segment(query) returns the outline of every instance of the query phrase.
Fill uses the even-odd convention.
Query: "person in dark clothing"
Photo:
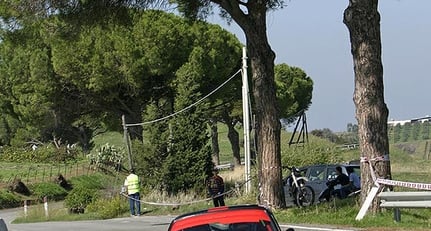
[[[350,181],[348,176],[342,173],[342,168],[339,166],[336,167],[336,172],[337,176],[334,180],[330,181],[329,180],[326,184],[328,187],[322,193],[319,197],[319,201],[321,201],[324,199],[329,202],[331,195],[337,196],[338,198],[343,199],[343,194],[340,189],[336,189],[334,190],[335,185],[341,184],[341,187],[349,185]]]
[[[213,176],[208,179],[207,183],[208,195],[212,197],[214,206],[217,207],[221,206],[225,206],[224,197],[223,192],[224,194],[224,182],[222,177],[218,175],[218,169],[214,169],[212,173],[213,173]]]
[[[353,168],[351,167],[346,167],[346,170],[348,174],[349,178],[349,184],[341,188],[341,197],[343,198],[347,197],[350,193],[357,192],[361,187],[360,177],[355,173]]]

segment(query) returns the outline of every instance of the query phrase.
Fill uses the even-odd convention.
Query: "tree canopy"
[[[292,67],[284,63],[275,66],[275,78],[277,98],[279,104],[280,110],[280,117],[287,119],[290,123],[296,118],[301,111],[306,111],[311,104],[313,86],[313,82],[311,78],[301,69],[297,67]]]
[[[68,1],[64,0],[54,1],[39,0],[30,2],[23,1],[3,2],[0,6],[0,11],[7,12],[9,17],[14,10],[24,12],[23,16],[42,16],[56,13],[77,19],[76,15],[80,13],[87,22],[105,19],[105,15],[112,15],[109,13],[117,13],[121,15],[121,6],[126,5],[130,7],[147,7],[152,4],[175,3],[183,14],[190,18],[194,19],[203,17],[209,13],[213,3],[220,8],[223,15],[228,16],[242,28],[246,36],[246,44],[252,72],[252,89],[255,106],[257,142],[257,149],[262,161],[259,165],[261,190],[259,199],[260,203],[272,207],[285,207],[282,179],[280,143],[280,131],[279,110],[276,98],[274,75],[274,64],[275,54],[269,45],[266,30],[266,11],[283,6],[283,1],[248,1],[224,0],[203,0],[149,1],[108,0],[98,1]]]

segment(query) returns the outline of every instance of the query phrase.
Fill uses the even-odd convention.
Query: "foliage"
[[[301,69],[297,67],[293,67],[283,63],[276,65],[274,69],[275,75],[276,93],[279,106],[281,111],[279,117],[288,119],[291,122],[297,117],[299,116],[301,111],[306,111],[309,107],[311,103],[313,86],[313,82],[311,78]]]
[[[62,163],[68,161],[76,161],[79,157],[81,152],[80,149],[72,148],[65,146],[56,147],[52,144],[45,145],[40,145],[34,150],[29,147],[25,148],[12,146],[6,146],[2,147],[2,151],[0,157],[0,161],[13,162],[21,162],[44,163]]]
[[[90,138],[105,129],[113,131],[121,129],[118,119],[119,114],[125,114],[127,122],[141,122],[141,113],[149,102],[160,99],[172,101],[174,91],[171,84],[175,76],[175,72],[186,62],[193,47],[198,44],[207,50],[207,75],[205,89],[221,82],[221,78],[232,72],[231,67],[236,66],[240,52],[240,43],[235,37],[218,26],[209,25],[203,22],[192,23],[175,15],[159,11],[143,11],[121,8],[117,12],[122,12],[124,18],[105,14],[106,20],[97,21],[101,23],[77,23],[73,18],[83,16],[79,10],[69,17],[61,17],[57,15],[47,18],[35,18],[34,23],[24,24],[14,30],[3,30],[0,51],[2,55],[0,86],[0,111],[4,118],[0,123],[0,143],[18,145],[37,139],[43,142],[55,139],[61,139],[70,143],[78,142],[86,152],[91,148]],[[142,135],[141,129],[133,127],[131,135],[138,138]]]
[[[129,209],[127,201],[123,198],[118,195],[117,196],[110,198],[100,198],[90,203],[87,207],[86,212],[91,213],[97,213],[100,218],[105,219],[119,217],[130,210]]]
[[[412,125],[411,123],[405,123],[403,126],[402,132],[401,135],[401,142],[407,142],[410,138],[411,137]]]
[[[400,142],[401,138],[401,126],[402,125],[398,124],[393,127],[391,127],[388,129],[389,133],[390,133],[394,134],[392,135],[393,139],[392,138],[392,143],[396,143]]]
[[[162,182],[160,180],[164,173],[163,168],[164,162],[166,158],[167,154],[167,150],[162,148],[164,145],[167,149],[168,142],[164,142],[164,137],[163,133],[160,133],[160,140],[155,139],[154,145],[147,145],[139,141],[133,141],[132,144],[133,161],[135,170],[137,174],[142,177],[141,184],[145,187],[152,188],[156,187],[159,188]],[[152,137],[147,137],[150,139]],[[151,134],[148,135],[151,136]]]
[[[334,163],[338,163],[342,162],[345,158],[342,150],[336,147],[335,145],[323,142],[311,142],[301,147],[291,146],[290,148],[282,149],[282,166],[303,166],[317,164]]]
[[[424,140],[430,139],[430,122],[428,121],[424,122],[423,121],[421,132],[422,130],[421,135],[421,139]]]
[[[339,137],[333,132],[328,128],[323,128],[325,129],[318,129],[311,131],[311,134],[318,137],[325,139],[333,143],[338,143],[340,144],[344,142],[342,141],[341,141],[340,137]]]
[[[36,197],[37,198],[41,201],[43,201],[43,198],[46,196],[48,200],[55,200],[55,201],[59,200],[63,200],[66,196],[68,192],[58,184],[49,182],[42,182],[30,186],[30,191],[32,192],[32,196]]]
[[[203,191],[205,187],[203,183],[210,173],[213,166],[210,148],[208,145],[209,139],[207,125],[207,121],[204,116],[204,111],[209,107],[205,103],[201,103],[192,107],[186,112],[178,115],[172,122],[172,133],[169,151],[164,167],[163,185],[169,193],[175,193],[192,189],[199,191]],[[177,73],[177,95],[175,105],[175,110],[180,110],[196,102],[201,96],[199,89],[200,80],[205,76],[204,67],[201,61],[206,58],[204,50],[197,46],[192,53],[188,64],[183,66]]]
[[[89,154],[87,157],[90,161],[91,164],[96,166],[97,168],[101,168],[106,166],[118,169],[123,161],[125,156],[124,151],[122,148],[117,148],[113,145],[106,143],[106,144],[102,146],[94,153]]]
[[[238,57],[240,56],[241,46],[238,40],[231,34],[216,26],[200,22],[186,25],[181,21],[175,19],[175,24],[170,20],[166,21],[162,19],[155,24],[154,19],[150,21],[141,21],[147,29],[146,33],[156,34],[153,37],[161,37],[156,41],[148,42],[151,43],[174,39],[176,41],[166,41],[163,47],[168,46],[163,51],[159,50],[155,53],[174,51],[178,52],[174,65],[180,65],[175,78],[179,78],[178,73],[193,72],[193,68],[197,68],[195,75],[202,75],[196,77],[200,83],[194,83],[191,79],[187,81],[188,86],[196,85],[196,89],[191,89],[201,96],[214,90],[215,86],[219,86],[238,66]],[[161,182],[155,180],[165,175],[163,164],[168,157],[173,131],[169,128],[178,127],[171,122],[166,120],[144,125],[144,144],[145,150],[138,144],[133,145],[136,163],[135,168],[148,179],[144,184],[148,184],[154,187],[159,187]],[[145,121],[157,120],[189,106],[185,103],[180,107],[172,108],[174,100],[179,100],[173,95],[174,91],[181,91],[180,87],[184,87],[181,80],[176,79],[169,88],[165,87],[161,93],[154,96],[150,103],[146,106],[143,117]],[[240,78],[237,78],[228,83],[230,87],[224,87],[209,97],[205,102],[212,105],[200,110],[202,120],[218,116],[221,110],[225,110],[234,99],[238,100],[240,93]],[[185,44],[183,49],[169,47],[178,42],[178,36],[182,37],[181,43]],[[162,26],[157,27],[158,23],[172,24],[168,31],[161,30]],[[181,60],[186,60],[194,57],[193,66],[190,62],[176,63]],[[173,54],[165,53],[159,60]],[[145,50],[152,51],[155,46],[151,46]],[[192,51],[186,47],[194,47]],[[194,95],[193,100],[199,100]],[[157,67],[159,64],[164,62],[157,62]],[[190,104],[195,103],[191,99]],[[184,29],[187,25],[189,29]],[[154,58],[150,59],[152,63]],[[147,40],[149,38],[141,38]]]
[[[21,201],[20,197],[6,190],[0,190],[0,207],[1,209],[8,208],[12,208],[17,207],[20,205]]]
[[[389,125],[388,128],[388,136],[390,143],[402,143],[423,140],[428,140],[431,132],[430,128],[430,124],[429,120],[424,122],[405,123],[404,125],[399,124],[399,123],[393,126]],[[323,138],[335,143],[340,144],[351,144],[358,143],[358,133],[357,126],[349,123],[347,126],[347,131],[334,133],[328,128],[312,130],[310,133],[315,136]]]
[[[98,190],[81,186],[74,186],[74,187],[65,198],[65,206],[73,213],[84,213],[85,209],[88,205],[96,200],[99,196]]]

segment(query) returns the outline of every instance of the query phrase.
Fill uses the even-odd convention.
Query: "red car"
[[[273,214],[267,209],[261,206],[255,205],[238,205],[236,206],[227,206],[211,208],[210,209],[189,213],[176,217],[170,224],[168,231],[249,231],[281,231],[281,230]],[[292,228],[287,230],[293,230]]]

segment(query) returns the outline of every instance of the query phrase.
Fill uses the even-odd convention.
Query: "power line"
[[[212,91],[208,94],[202,98],[198,100],[194,103],[178,111],[164,117],[163,117],[153,120],[140,123],[130,124],[125,124],[126,127],[139,126],[150,124],[164,120],[168,119],[177,115],[197,105],[207,98],[213,94],[225,85],[231,80],[239,73],[241,72],[241,69],[240,69],[235,73],[228,79]]]

